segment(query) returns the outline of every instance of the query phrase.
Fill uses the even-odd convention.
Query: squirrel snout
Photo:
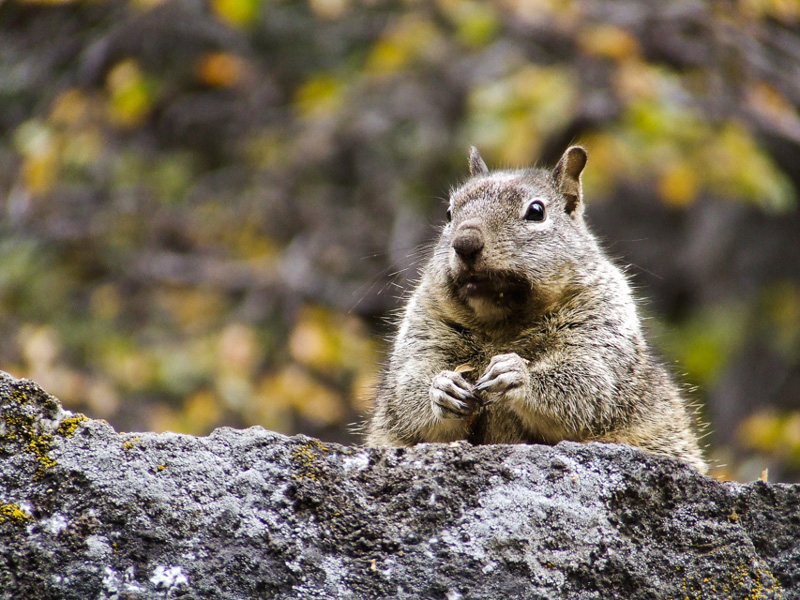
[[[467,227],[459,230],[456,234],[451,244],[457,255],[464,261],[473,261],[483,249],[484,245],[483,237],[479,229],[472,227]]]

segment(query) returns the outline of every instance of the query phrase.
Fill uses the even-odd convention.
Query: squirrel
[[[707,470],[686,400],[662,363],[655,359],[642,333],[636,302],[624,273],[608,259],[585,223],[581,177],[588,155],[581,146],[569,146],[553,170],[531,169],[490,171],[474,146],[469,153],[470,179],[451,193],[446,223],[406,307],[378,388],[366,439],[368,446],[410,446],[418,443],[466,440],[474,444],[517,443],[554,444],[562,440],[611,442],[632,445],[650,453],[678,458],[703,472]]]

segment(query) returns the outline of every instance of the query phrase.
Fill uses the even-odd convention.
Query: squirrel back
[[[553,171],[537,169],[490,172],[474,147],[469,156],[471,178],[451,194],[447,222],[405,310],[377,395],[366,443],[398,445],[466,439],[476,443],[556,443],[561,440],[618,442],[684,460],[702,471],[706,469],[685,401],[663,365],[654,358],[643,336],[636,304],[625,276],[605,255],[585,223],[580,176],[587,160],[584,148],[569,147]]]

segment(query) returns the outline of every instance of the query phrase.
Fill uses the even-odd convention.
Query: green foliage
[[[29,238],[10,237],[0,241],[0,306],[3,312],[14,316],[24,322],[45,321],[62,310],[76,282],[60,260],[41,243]]]
[[[613,4],[564,0],[521,2],[454,0],[414,2],[215,0],[206,5],[139,0],[113,0],[54,8],[0,2],[0,122],[10,134],[0,139],[0,333],[0,368],[34,378],[70,405],[126,429],[173,429],[201,434],[221,424],[262,426],[350,440],[344,426],[366,412],[377,377],[385,328],[376,318],[388,315],[413,277],[421,243],[431,236],[449,186],[465,176],[467,145],[478,145],[490,166],[517,167],[547,159],[574,140],[590,151],[584,184],[598,207],[615,201],[621,213],[635,203],[626,191],[634,186],[638,205],[662,204],[682,219],[695,218],[712,199],[764,217],[795,215],[798,173],[791,171],[800,119],[794,82],[775,67],[789,56],[766,42],[775,31],[786,46],[794,43],[798,13],[792,2],[746,1],[725,8],[697,5],[698,16],[639,3],[640,21]],[[762,338],[788,366],[800,364],[800,283],[777,275],[747,294],[671,309],[679,317],[662,325],[665,349],[703,390],[712,389],[737,355]],[[792,446],[789,412],[750,436],[758,451]],[[711,32],[726,31],[724,49]]]
[[[593,149],[600,148],[599,159],[606,168],[596,172],[590,182],[604,190],[613,187],[620,177],[635,179],[657,179],[659,193],[663,201],[674,206],[684,206],[697,200],[702,194],[732,198],[753,203],[768,211],[788,211],[796,206],[795,192],[788,178],[760,148],[747,128],[737,121],[728,121],[715,124],[704,117],[697,109],[653,99],[633,102],[627,108],[620,122],[606,132],[594,135],[586,145]]]
[[[767,317],[765,323],[767,334],[773,342],[775,348],[785,355],[787,359],[796,364],[800,364],[800,284],[784,281],[772,286],[766,290],[760,305],[763,314]]]
[[[750,449],[779,456],[790,463],[795,468],[800,467],[800,411],[778,412],[769,409],[756,412],[743,421],[738,427],[737,434],[743,446]]]
[[[474,88],[469,96],[465,139],[469,139],[483,149],[488,159],[502,164],[523,165],[534,163],[540,151],[542,141],[561,129],[567,124],[574,113],[578,94],[574,77],[567,67],[542,67],[526,64],[516,69],[508,76],[487,82]]]
[[[712,386],[732,355],[739,349],[745,340],[748,327],[748,306],[741,302],[728,305],[702,308],[679,326],[664,332],[665,346],[671,356],[675,357],[680,368],[685,370],[689,379],[707,389]]]

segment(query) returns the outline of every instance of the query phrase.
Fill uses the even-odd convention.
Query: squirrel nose
[[[452,242],[452,246],[456,253],[462,260],[469,261],[474,260],[484,247],[484,244],[481,233],[476,228],[467,228],[457,233]]]

